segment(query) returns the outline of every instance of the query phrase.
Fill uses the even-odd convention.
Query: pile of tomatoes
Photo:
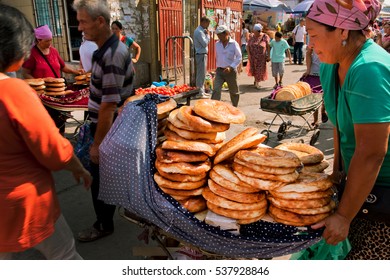
[[[196,87],[192,87],[186,84],[182,85],[175,85],[174,87],[164,86],[166,87],[140,88],[136,89],[135,92],[136,95],[153,94],[159,94],[168,96],[172,96],[185,92],[196,89]]]

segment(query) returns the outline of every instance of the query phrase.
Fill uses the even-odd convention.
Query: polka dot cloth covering
[[[241,234],[237,236],[198,220],[175,200],[161,191],[153,180],[155,155],[154,151],[157,139],[157,104],[166,100],[164,96],[154,95],[146,95],[143,100],[128,103],[111,128],[100,147],[100,178],[101,182],[99,198],[107,203],[122,206],[137,215],[149,221],[177,239],[191,244],[206,251],[227,257],[236,258],[270,258],[290,254],[306,248],[319,241],[321,237],[321,231],[299,233],[296,227],[262,221],[241,227]]]

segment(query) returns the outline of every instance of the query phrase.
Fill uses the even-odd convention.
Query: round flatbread
[[[274,197],[270,194],[267,198],[272,204],[280,208],[285,209],[292,209],[296,208],[301,209],[315,208],[319,208],[324,206],[330,203],[331,199],[331,196],[321,198],[313,199],[301,200],[283,199]]]
[[[252,169],[234,162],[232,166],[234,170],[249,177],[252,177],[261,179],[265,180],[278,181],[288,183],[294,182],[299,176],[299,172],[295,171],[293,173],[277,175],[258,172]]]
[[[237,210],[260,210],[267,207],[267,202],[265,198],[259,202],[255,203],[241,203],[229,200],[223,197],[219,196],[214,193],[208,188],[207,187],[203,189],[202,196],[208,201],[220,207],[228,209]]]
[[[195,175],[182,174],[174,173],[168,173],[161,170],[161,169],[156,168],[161,176],[169,180],[177,182],[194,182],[199,181],[201,180],[207,176],[207,173],[200,174],[195,176]]]
[[[324,171],[325,169],[329,167],[329,162],[325,160],[324,160],[317,164],[305,164],[302,169],[301,172],[310,173],[320,173]]]
[[[236,156],[239,154],[236,154],[234,158],[234,162],[247,167],[261,173],[264,173],[276,175],[280,175],[293,173],[296,169],[295,167],[271,167],[262,165],[258,165],[245,161],[245,159],[240,156]]]
[[[187,163],[181,162],[166,164],[168,163],[163,163],[157,160],[156,159],[155,165],[157,169],[167,173],[175,173],[193,175],[199,175],[209,171],[211,167],[211,162],[208,160],[201,163]]]
[[[258,134],[258,129],[253,127],[249,127],[247,128],[222,146],[217,153],[214,159],[214,164],[217,164],[235,155],[239,150],[246,149],[257,146],[259,144],[265,141],[266,136],[262,134]]]
[[[251,193],[243,193],[235,191],[230,190],[221,186],[212,180],[210,178],[208,181],[208,185],[211,191],[216,194],[230,200],[242,203],[255,203],[259,202],[265,198],[264,194],[263,192]]]
[[[288,151],[293,153],[296,154],[303,164],[313,164],[320,163],[324,158],[324,154],[318,149],[317,148],[307,144],[301,143],[283,143],[283,144],[276,146],[275,149],[278,149]]]
[[[172,141],[168,140],[163,142],[162,147],[164,149],[179,150],[183,151],[196,152],[202,152],[206,154],[211,157],[215,154],[216,151],[208,144],[200,142],[194,141]]]
[[[162,149],[160,145],[159,147],[156,148],[156,156],[159,161],[164,163],[185,162],[202,162],[207,161],[208,157],[205,153],[199,152],[191,152],[179,151]]]
[[[306,226],[311,225],[320,221],[324,219],[331,214],[331,212],[318,214],[314,215],[306,215],[294,213],[286,210],[281,209],[271,204],[270,205],[268,209],[270,215],[274,220],[278,222],[282,222],[282,220],[284,224],[298,226]]]
[[[194,103],[193,111],[198,115],[208,120],[220,123],[231,124],[231,123],[236,124],[240,124],[244,123],[246,118],[244,113],[239,109],[225,102],[216,100],[206,99],[198,100]]]
[[[240,180],[246,183],[252,187],[256,188],[260,190],[270,190],[277,187],[285,185],[286,183],[278,181],[265,180],[248,176],[245,175],[236,171],[234,171],[234,172]]]
[[[177,182],[169,180],[163,177],[158,173],[154,173],[154,179],[158,186],[160,187],[172,189],[183,190],[190,190],[197,189],[204,186],[208,180],[204,179],[196,182]]]
[[[244,220],[256,218],[264,216],[266,212],[266,207],[263,208],[259,210],[235,210],[223,208],[216,205],[208,201],[207,202],[207,207],[213,212],[219,215],[234,219],[244,219]]]
[[[190,212],[192,213],[196,213],[207,209],[207,205],[205,199],[201,196],[194,196],[194,197],[187,198],[189,199],[179,201],[180,204]]]
[[[272,189],[273,192],[294,192],[303,193],[320,191],[324,191],[332,187],[333,183],[331,180],[329,175],[322,173],[301,173],[295,182],[279,187]]]
[[[224,177],[218,173],[213,169],[212,169],[209,174],[210,178],[215,182],[221,186],[232,191],[235,191],[241,193],[256,193],[260,191],[259,189],[255,188],[252,187],[243,182],[239,182],[235,183],[231,181],[225,177],[227,172],[223,172]]]
[[[294,153],[277,149],[271,148],[267,148],[259,147],[250,151],[246,150],[239,151],[240,154],[239,157],[244,158],[248,162],[255,164],[260,165],[275,167],[294,167],[296,168],[301,166],[301,162],[298,157]]]

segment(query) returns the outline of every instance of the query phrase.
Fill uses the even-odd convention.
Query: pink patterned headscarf
[[[47,40],[52,39],[52,33],[48,25],[44,25],[39,27],[34,30],[35,36],[38,39]]]
[[[378,15],[381,9],[381,3],[376,0],[315,0],[308,13],[307,18],[330,26],[350,30],[364,30],[373,22]]]

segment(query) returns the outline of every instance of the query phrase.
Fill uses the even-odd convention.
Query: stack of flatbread
[[[282,150],[289,151],[297,155],[302,162],[303,166],[302,172],[311,172],[320,173],[330,166],[329,165],[328,161],[324,159],[324,154],[317,148],[307,144],[301,143],[284,143],[274,148]]]
[[[207,177],[208,173],[211,168],[211,162],[210,157],[213,157],[223,143],[225,136],[225,131],[230,128],[230,123],[240,120],[244,121],[243,113],[231,105],[221,101],[209,100],[205,102],[198,103],[198,101],[193,106],[183,106],[170,112],[166,124],[164,131],[165,140],[156,150],[157,159],[155,165],[158,171],[155,175],[155,181],[164,192],[170,195],[181,203],[189,212],[197,212],[206,209],[206,203],[201,194],[204,188],[207,184]],[[204,116],[198,115],[195,111],[197,106],[200,107],[199,112]],[[202,112],[207,110],[207,114]],[[217,114],[220,118],[216,118]]]
[[[275,100],[284,101],[297,99],[303,97],[312,93],[310,85],[308,83],[299,81],[295,84],[288,85],[283,87],[277,91],[275,96]]]
[[[86,74],[84,74],[76,76],[75,77],[75,83],[73,84],[80,85],[87,85],[89,83],[90,77],[90,73]],[[89,79],[87,75],[89,74]]]
[[[305,226],[313,224],[322,220],[331,214],[336,205],[332,198],[334,192],[332,188],[332,183],[328,175],[317,173],[301,173],[299,177],[295,182],[269,190],[269,194],[268,199],[270,203],[269,210],[269,215],[277,222],[294,226]]]
[[[44,80],[40,78],[36,79],[25,79],[26,82],[35,90],[38,95],[43,94],[45,92],[45,88],[46,88]]]
[[[223,164],[216,164],[210,172],[209,176],[208,185],[203,191],[202,195],[207,201],[207,206],[209,210],[219,215],[237,220],[237,224],[247,224],[255,222],[261,219],[267,211],[267,202],[265,192],[242,181],[238,177],[232,170],[231,166]]]
[[[49,78],[44,78],[46,88],[45,90],[45,94],[47,95],[56,96],[63,95],[73,92],[71,91],[66,91],[66,87],[65,80],[62,78],[57,78],[47,77]]]

